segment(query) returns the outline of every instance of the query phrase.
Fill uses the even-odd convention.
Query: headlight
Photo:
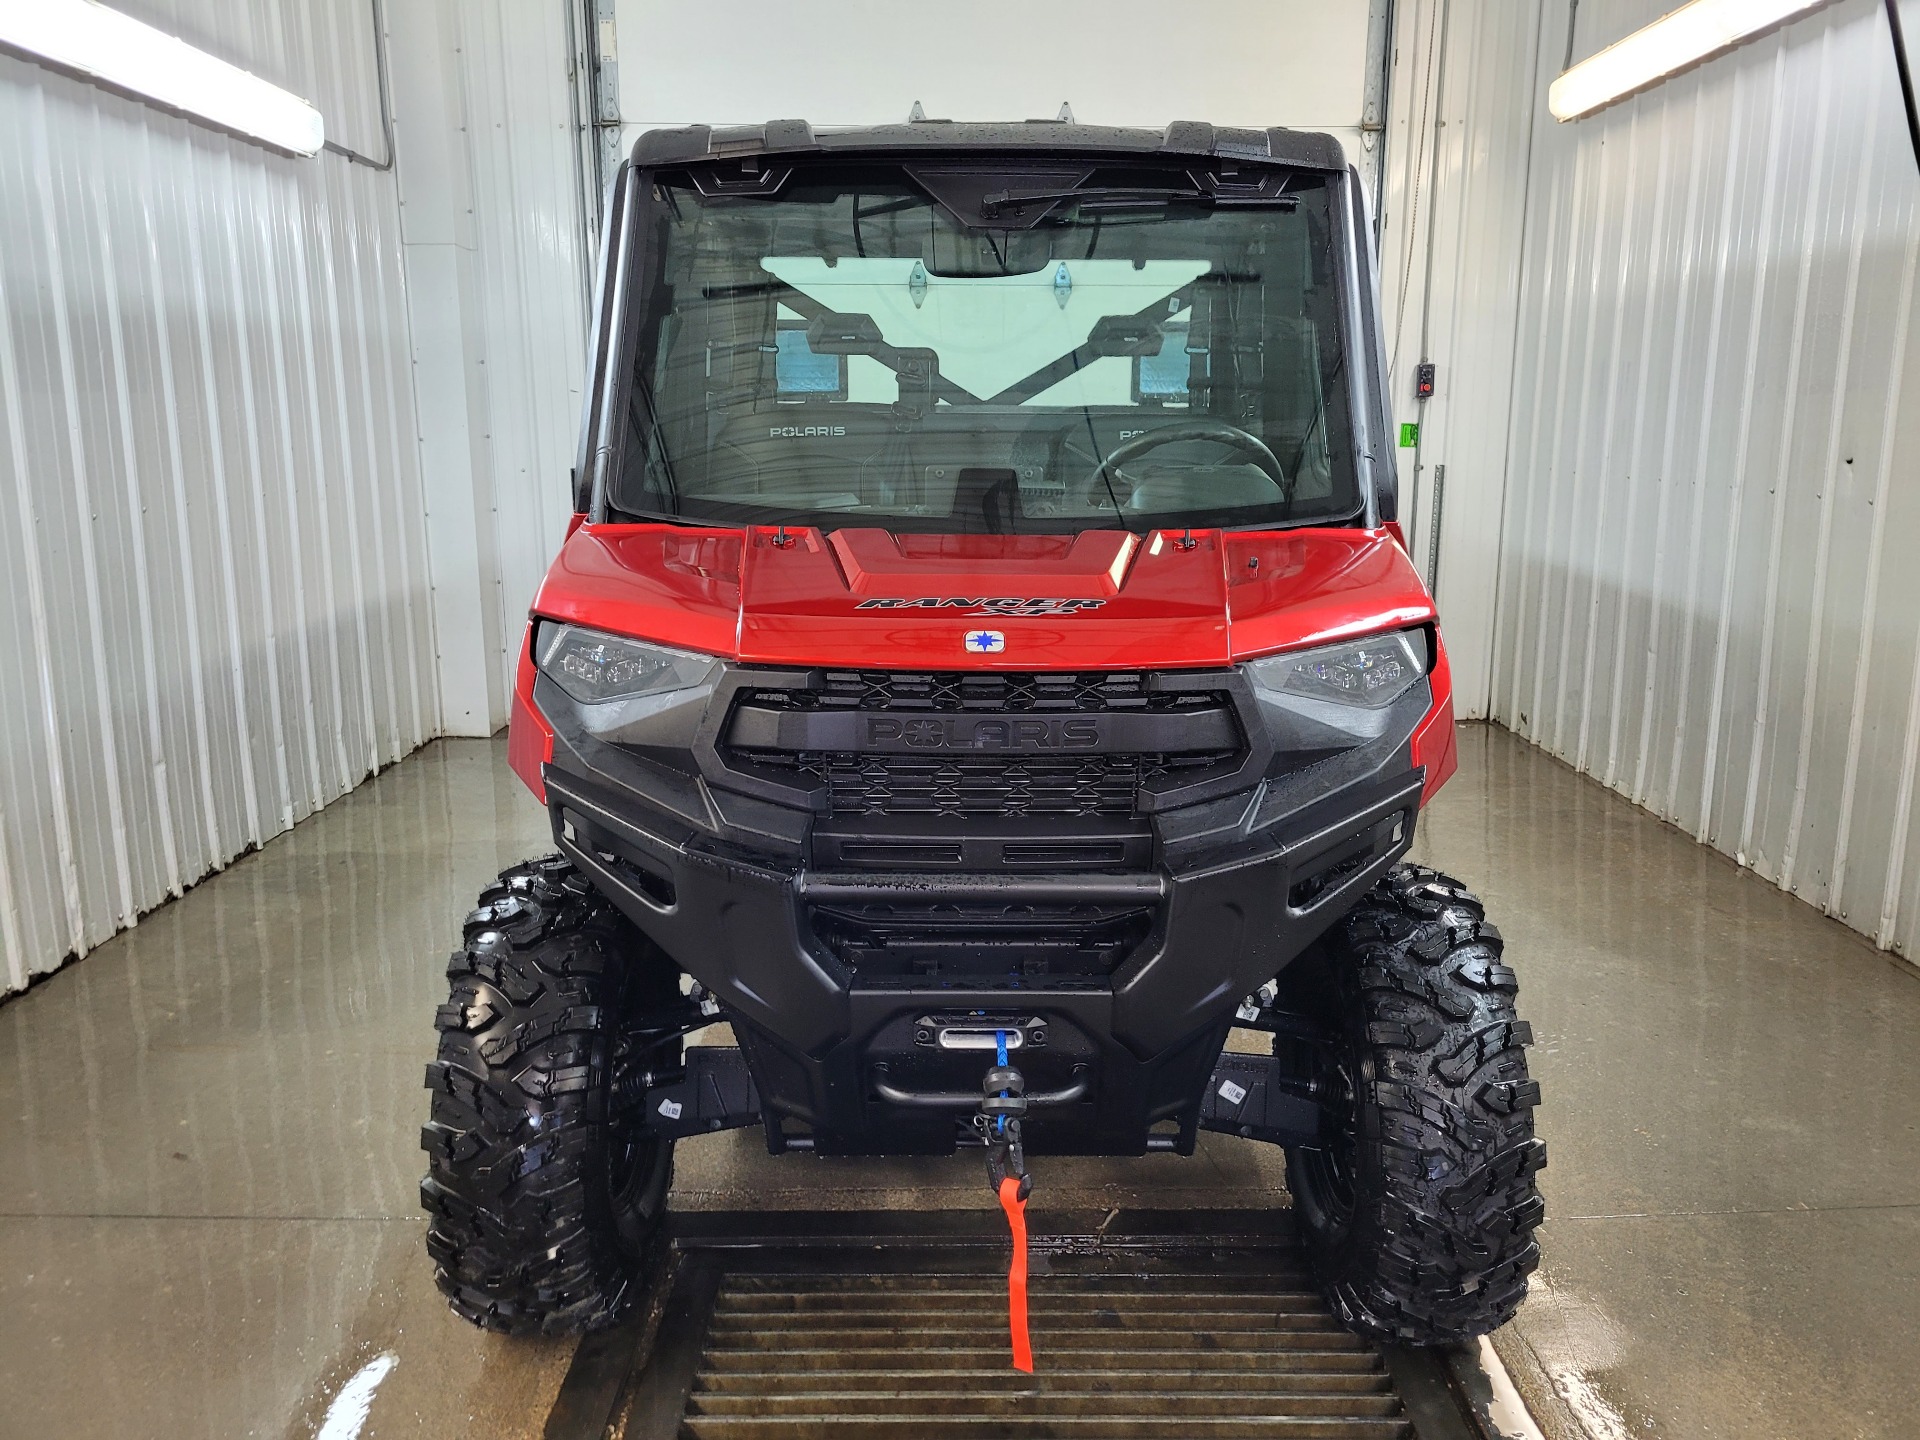
[[[1384,708],[1405,693],[1426,672],[1425,639],[1414,632],[1399,631],[1249,662],[1245,668],[1256,689],[1371,709]]]
[[[706,683],[720,662],[713,656],[677,650],[564,624],[549,624],[541,626],[539,668],[577,701],[591,703],[669,693]]]

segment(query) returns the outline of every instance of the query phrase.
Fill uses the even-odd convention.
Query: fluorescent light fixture
[[[1557,121],[1578,119],[1644,89],[1680,71],[1718,55],[1751,38],[1821,7],[1831,0],[1693,0],[1560,74],[1548,91],[1548,106]]]
[[[47,65],[62,69],[296,155],[313,155],[322,148],[325,136],[322,114],[304,99],[166,33],[91,0],[0,0],[0,45]]]

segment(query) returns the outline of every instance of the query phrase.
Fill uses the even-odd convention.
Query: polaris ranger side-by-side
[[[927,122],[835,132],[792,122],[649,132],[611,189],[573,527],[534,604],[512,706],[510,763],[548,809],[559,854],[508,869],[467,919],[429,1080],[429,1248],[454,1309],[491,1329],[553,1332],[608,1323],[633,1299],[661,1227],[677,1137],[758,1124],[772,1152],[923,1156],[975,1145],[1015,1181],[1034,1155],[1192,1153],[1203,1128],[1283,1145],[1303,1245],[1335,1312],[1362,1332],[1423,1345],[1485,1333],[1515,1313],[1537,1259],[1537,1098],[1499,934],[1460,883],[1404,862],[1422,806],[1455,768],[1450,676],[1433,605],[1400,538],[1373,251],[1358,180],[1332,138],[1283,130]],[[1270,1053],[1222,1052],[1233,1026],[1270,1033]],[[738,1047],[685,1044],[725,1020]]]

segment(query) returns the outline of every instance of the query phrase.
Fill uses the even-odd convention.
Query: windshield
[[[1327,179],[1318,173],[1266,179],[1259,204],[1215,204],[1186,169],[1041,171],[1002,161],[989,173],[978,163],[798,167],[764,195],[714,194],[706,177],[659,173],[642,197],[634,282],[635,357],[607,499],[610,516],[948,533],[1055,533],[1093,528],[1256,527],[1349,519],[1362,508],[1349,422]]]

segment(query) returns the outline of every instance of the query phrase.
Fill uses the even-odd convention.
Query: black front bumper
[[[969,1112],[955,1097],[976,1092],[994,1052],[968,1048],[1001,1029],[1042,1038],[1014,1056],[1032,1091],[1057,1097],[1033,1110],[1026,1131],[1034,1153],[1139,1154],[1154,1144],[1191,1151],[1205,1088],[1239,1005],[1299,955],[1410,847],[1425,773],[1411,765],[1407,736],[1425,708],[1423,683],[1377,740],[1313,764],[1153,816],[1148,864],[1073,869],[821,868],[810,838],[816,817],[712,784],[712,776],[657,766],[590,733],[565,695],[543,678],[535,695],[557,731],[553,760],[544,773],[557,843],[646,934],[717,998],[734,1027],[760,1093],[770,1148],[781,1150],[803,1135],[816,1152],[851,1154],[945,1153],[954,1148]],[[1010,964],[879,972],[851,961],[832,924],[844,915],[925,916],[929,925],[984,913],[1018,917],[1115,916],[1103,965],[1022,968],[1017,953],[1029,932],[1015,927]]]

